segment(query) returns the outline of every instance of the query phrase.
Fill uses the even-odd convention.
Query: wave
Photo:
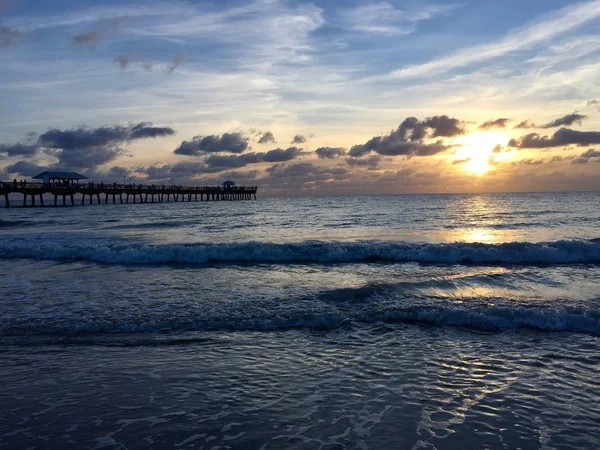
[[[413,324],[493,332],[524,329],[548,332],[570,332],[600,335],[600,313],[594,311],[559,308],[540,308],[520,306],[515,307],[501,306],[472,308],[447,304],[438,306],[428,305],[416,305],[392,308],[330,312],[302,311],[288,312],[287,316],[279,311],[265,318],[264,311],[246,311],[244,316],[232,315],[196,316],[192,313],[178,319],[173,317],[142,321],[118,318],[59,323],[42,323],[38,320],[33,320],[29,323],[14,324],[0,329],[0,341],[27,336],[57,339],[125,335],[175,335],[190,332],[242,332],[247,331],[260,332],[284,331],[296,329],[309,329],[319,331],[328,331],[346,327],[380,324]]]
[[[382,261],[393,262],[412,262],[432,264],[563,264],[600,263],[600,242],[568,240],[543,243],[517,242],[497,244],[469,243],[446,243],[440,244],[385,241],[334,242],[312,241],[293,243],[246,242],[236,243],[209,243],[154,245],[138,243],[110,242],[99,239],[85,239],[80,243],[74,242],[72,238],[58,239],[41,236],[11,237],[0,242],[0,259],[14,259],[18,258],[42,260],[69,261],[86,261],[109,264],[151,264],[172,263],[201,264],[214,263],[342,263]]]

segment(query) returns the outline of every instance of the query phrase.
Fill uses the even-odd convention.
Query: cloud
[[[38,143],[43,147],[66,150],[83,150],[91,148],[108,147],[128,142],[139,139],[163,137],[175,134],[175,131],[169,127],[155,127],[149,122],[143,122],[136,124],[131,124],[127,126],[105,126],[93,129],[85,127],[80,127],[69,130],[51,129],[39,136]]]
[[[472,158],[468,157],[470,158],[466,158],[452,161],[452,165],[458,165],[466,163],[470,161],[471,161]]]
[[[600,105],[600,103],[599,101],[594,99],[595,100],[588,100],[586,107],[588,107]]]
[[[73,36],[71,40],[74,44],[81,45],[91,44],[95,44],[99,41],[101,37],[101,33],[97,31],[91,31],[93,32],[84,33]]]
[[[305,136],[301,135],[295,135],[292,141],[290,142],[293,144],[302,144],[307,142],[307,138]]]
[[[178,53],[174,58],[172,63],[168,66],[167,71],[169,74],[173,73],[176,69],[182,65],[186,58],[186,54],[184,53]]]
[[[346,162],[349,166],[354,167],[366,167],[371,170],[379,169],[379,164],[381,160],[381,157],[374,155],[368,158],[364,159],[358,158],[346,158]]]
[[[501,153],[504,149],[502,145],[501,144],[497,144],[492,151],[492,153]]]
[[[88,168],[92,169],[98,166],[112,161],[126,152],[120,146],[135,140],[168,136],[176,132],[170,127],[154,127],[150,122],[143,122],[126,126],[119,125],[90,128],[81,126],[70,130],[50,129],[40,135],[34,143],[24,144],[20,143],[8,145],[4,144],[0,145],[0,152],[13,156],[17,155],[26,156],[33,156],[39,152],[43,152],[58,159],[58,165],[62,167],[83,168]]]
[[[268,131],[268,132],[263,133],[259,140],[258,139],[258,144],[276,143],[275,137],[274,136],[272,132]]]
[[[94,46],[103,38],[110,34],[118,32],[125,17],[118,17],[108,20],[103,21],[99,24],[98,29],[75,35],[71,39],[72,43],[79,46]]]
[[[259,175],[259,171],[255,170],[251,170],[246,172],[234,171],[224,172],[221,176],[227,179],[236,180],[253,180],[257,179]]]
[[[345,177],[350,173],[347,169],[341,168],[333,168],[318,166],[309,162],[303,162],[290,165],[282,164],[276,164],[266,169],[267,172],[271,178],[284,179],[290,178],[295,179],[301,178],[303,182],[307,182],[327,179],[339,177]]]
[[[21,36],[21,32],[15,29],[6,26],[0,25],[0,48],[6,48],[11,46],[15,44],[16,40]]]
[[[582,154],[572,161],[573,164],[584,164],[588,163],[590,159],[600,158],[600,150],[591,149]],[[600,162],[600,159],[596,161]]]
[[[249,138],[244,136],[238,132],[226,133],[222,135],[196,136],[190,141],[183,141],[179,147],[173,152],[178,155],[197,156],[212,153],[226,152],[239,154],[249,149]]]
[[[525,129],[536,128],[536,124],[527,120],[521,122],[514,127],[516,129]]]
[[[536,133],[532,133],[522,137],[518,140],[510,139],[508,146],[523,149],[533,149],[557,147],[570,145],[587,146],[594,144],[600,144],[600,132],[583,132],[561,127],[552,137],[542,136]]]
[[[341,15],[342,26],[351,30],[357,32],[390,36],[397,36],[406,35],[414,32],[417,28],[417,23],[451,11],[460,5],[456,4],[423,6],[420,10],[408,11],[397,9],[387,1],[383,1],[376,3],[372,3],[351,8],[344,10]]]
[[[119,54],[115,59],[115,60],[120,66],[123,69],[127,68],[132,61],[132,59],[130,56],[123,54]]]
[[[458,120],[444,115],[431,117],[421,121],[413,117],[406,118],[399,127],[387,135],[374,137],[364,144],[353,146],[350,151],[351,157],[361,157],[373,151],[381,155],[394,156],[398,155],[415,156],[427,156],[439,153],[453,147],[448,145],[444,145],[440,139],[434,143],[425,143],[424,138],[447,137],[452,137],[465,134],[464,123]]]
[[[153,69],[154,65],[151,61],[149,61],[142,57],[137,55],[133,55],[119,54],[114,60],[120,65],[121,69],[125,69],[131,65],[135,64],[149,71]]]
[[[580,123],[589,116],[573,113],[562,117],[539,127],[544,129],[553,128],[563,126],[569,126],[575,123],[582,124]]]
[[[264,162],[278,162],[289,161],[297,158],[305,152],[300,148],[295,147],[291,147],[285,150],[281,149],[275,149],[264,153]]]
[[[334,159],[345,155],[347,150],[343,148],[333,147],[320,147],[315,150],[315,152],[320,159]]]
[[[58,149],[60,150],[52,149],[45,150],[47,154],[54,156],[58,159],[58,166],[81,168],[94,168],[112,161],[126,153],[124,149],[117,147],[89,147],[81,149],[77,148]]]
[[[552,14],[547,15],[540,21],[534,22],[521,29],[510,32],[503,38],[498,41],[461,49],[451,54],[423,64],[401,68],[390,73],[389,77],[395,79],[412,79],[445,73],[457,68],[465,67],[498,58],[511,53],[531,48],[541,43],[548,41],[558,35],[567,33],[597,19],[600,15],[600,10],[597,0],[585,2],[579,2],[565,7]]]
[[[27,177],[31,177],[36,175],[42,172],[48,168],[31,162],[25,161],[19,161],[14,164],[7,166],[3,169],[5,174],[18,174]]]
[[[524,165],[528,165],[532,166],[545,164],[543,159],[538,160],[528,159],[523,159],[525,160],[521,160],[514,163],[513,164]]]
[[[277,162],[285,162],[290,161],[299,157],[304,153],[301,148],[291,147],[285,150],[281,149],[276,149],[263,153],[247,153],[240,155],[212,155],[205,160],[207,172],[216,172],[227,169],[238,168],[244,167],[251,164],[256,164],[266,162],[272,163]]]
[[[484,123],[479,126],[479,129],[486,130],[492,129],[495,128],[505,128],[510,119],[506,118],[501,118],[494,120],[488,121]]]
[[[105,174],[109,177],[116,177],[120,179],[120,178],[130,176],[132,172],[130,169],[118,166],[112,166]]]
[[[17,143],[13,144],[0,144],[0,154],[7,154],[8,157],[15,156],[33,156],[38,153],[40,149],[39,145],[35,144],[30,144]]]

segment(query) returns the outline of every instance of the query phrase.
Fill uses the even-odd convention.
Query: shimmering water
[[[457,448],[590,449],[599,447],[600,395],[600,193],[568,194],[508,194],[469,196],[404,196],[259,199],[251,202],[186,203],[90,206],[70,208],[0,210],[0,376],[2,380],[0,448],[245,448],[372,448]]]

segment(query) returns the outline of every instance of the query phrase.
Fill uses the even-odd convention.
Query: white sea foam
[[[542,243],[517,242],[497,244],[465,243],[437,244],[384,241],[336,242],[308,241],[296,243],[245,242],[241,243],[156,245],[115,243],[91,240],[81,244],[68,240],[47,240],[43,238],[14,238],[0,243],[0,259],[19,258],[62,261],[81,260],[110,264],[144,264],[167,263],[204,264],[211,262],[249,263],[338,263],[372,261],[412,262],[450,264],[555,264],[600,263],[600,242],[568,240]]]

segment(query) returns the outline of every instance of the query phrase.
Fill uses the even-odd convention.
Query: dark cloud
[[[281,149],[275,149],[265,153],[248,153],[240,155],[229,155],[225,156],[219,155],[212,155],[205,160],[207,172],[218,172],[226,169],[241,168],[251,164],[267,162],[286,162],[297,158],[304,153],[301,148],[292,147],[285,150]]]
[[[146,167],[140,167],[136,170],[141,173],[145,173],[149,179],[154,180],[168,179],[172,178],[171,171],[174,165],[167,165],[159,166],[153,165]]]
[[[224,172],[221,176],[227,179],[234,180],[256,180],[259,175],[259,171],[255,170],[251,170],[246,172],[234,171]]]
[[[262,135],[258,141],[259,144],[276,143],[275,137],[274,137],[273,133],[269,131],[262,134]]]
[[[25,177],[31,177],[36,175],[42,172],[48,168],[26,161],[19,161],[14,164],[8,166],[3,169],[5,174],[17,174],[21,175]]]
[[[572,161],[573,164],[584,164],[588,163],[591,159],[600,158],[600,150],[591,149],[582,154]],[[600,162],[600,160],[597,161]]]
[[[495,146],[492,152],[493,153],[501,153],[504,149],[502,145],[500,144],[499,144]]]
[[[318,166],[309,162],[303,162],[290,165],[282,164],[276,164],[266,169],[269,177],[279,179],[295,179],[296,182],[300,180],[303,183],[329,179],[343,178],[349,175],[351,173],[346,169],[337,167],[333,168]]]
[[[129,140],[143,139],[148,138],[154,138],[167,136],[176,134],[172,128],[168,127],[154,127],[152,123],[148,122],[142,122],[137,124],[130,127],[131,133]]]
[[[600,132],[582,132],[566,128],[562,128],[554,133],[552,137],[542,136],[536,133],[532,133],[522,137],[518,140],[510,139],[508,146],[524,149],[547,148],[573,145],[582,146],[586,146],[594,144],[600,144]]]
[[[198,156],[208,153],[230,152],[231,153],[242,153],[249,148],[249,138],[244,136],[238,132],[226,133],[222,135],[196,136],[190,141],[183,141],[179,147],[173,152],[177,155]]]
[[[600,150],[592,149],[591,149],[580,155],[580,157],[591,158],[600,158]]]
[[[103,21],[99,23],[97,29],[76,35],[71,38],[72,43],[79,46],[94,46],[103,38],[110,34],[118,32],[124,19],[124,17],[117,18]]]
[[[57,164],[64,167],[71,168],[93,168],[110,162],[122,155],[126,153],[124,149],[116,147],[90,147],[83,149],[70,148],[66,149],[47,149],[46,153],[55,157],[59,160]]]
[[[307,138],[305,136],[301,135],[295,135],[292,141],[290,142],[293,144],[302,144],[307,142]]]
[[[292,160],[297,158],[304,153],[302,149],[297,147],[291,147],[285,150],[281,149],[275,149],[264,153],[264,162],[283,162]]]
[[[128,67],[132,61],[132,59],[130,56],[123,54],[119,54],[115,59],[115,61],[119,64],[122,69],[124,69]]]
[[[560,162],[564,160],[564,158],[563,157],[559,155],[554,155],[556,156],[553,156],[550,162]]]
[[[554,128],[562,126],[568,126],[572,125],[576,123],[579,124],[589,116],[574,113],[562,117],[555,120],[544,125],[540,126],[540,128],[548,129],[549,128]]]
[[[108,170],[107,175],[107,176],[111,177],[115,177],[119,179],[121,178],[130,176],[132,172],[130,169],[118,166],[113,166]]]
[[[375,137],[363,145],[353,146],[350,151],[351,157],[361,157],[373,151],[381,155],[390,156],[396,156],[400,155],[411,156],[431,156],[449,149],[453,146],[445,145],[440,141],[430,144],[408,141],[408,142],[397,140],[395,136],[389,135],[384,137]]]
[[[21,32],[15,29],[5,26],[0,25],[0,48],[6,48],[11,46],[15,44],[16,40],[21,36]]]
[[[196,174],[200,174],[206,171],[206,165],[202,163],[191,161],[183,161],[175,164],[171,166],[170,173],[172,174],[181,175]]]
[[[320,159],[334,159],[345,155],[347,150],[343,148],[329,147],[321,147],[317,149],[316,148],[315,152]]]
[[[514,127],[516,129],[527,129],[536,128],[536,124],[527,120],[521,122]]]
[[[38,142],[41,146],[49,148],[67,150],[75,150],[79,151],[91,148],[108,147],[129,142],[138,139],[163,137],[175,134],[174,129],[167,127],[153,127],[151,123],[147,122],[142,122],[137,124],[133,124],[126,126],[105,126],[93,129],[85,127],[80,127],[69,130],[51,129],[39,136]]]
[[[543,159],[538,160],[526,159],[525,160],[521,160],[515,163],[515,164],[524,165],[528,165],[532,166],[545,164]]]
[[[0,154],[7,154],[8,157],[15,156],[33,156],[39,152],[40,148],[37,144],[30,144],[16,143],[14,144],[0,144]]]
[[[436,116],[425,119],[421,124],[416,126],[415,131],[417,131],[417,135],[422,135],[421,139],[426,136],[424,130],[428,128],[433,130],[433,133],[431,137],[452,137],[465,134],[464,123],[457,119],[443,115],[441,116]]]
[[[170,74],[174,72],[176,69],[182,65],[186,58],[186,54],[184,53],[178,53],[174,58],[172,63],[168,66],[167,72]]]
[[[466,163],[470,161],[471,161],[472,158],[464,158],[466,159],[461,159],[452,161],[452,165],[458,165]]]
[[[96,44],[101,38],[103,34],[98,31],[91,31],[93,32],[84,33],[76,35],[72,37],[72,42],[77,45]]]
[[[381,155],[394,156],[398,155],[415,156],[427,156],[436,154],[449,149],[453,146],[446,145],[440,140],[434,143],[425,143],[424,138],[447,137],[452,137],[464,134],[466,132],[461,121],[447,116],[434,116],[421,121],[413,117],[405,119],[399,127],[388,135],[375,137],[361,145],[353,146],[350,151],[351,157],[361,157],[373,151]]]
[[[379,164],[382,159],[378,156],[373,155],[368,158],[364,159],[358,158],[346,158],[346,162],[349,166],[354,167],[366,167],[371,170],[379,169]]]
[[[115,59],[115,60],[119,65],[122,69],[125,69],[131,65],[135,64],[149,71],[153,69],[153,63],[140,56],[134,55],[119,54]]]
[[[262,162],[262,154],[254,153],[249,153],[241,155],[212,155],[206,159],[207,172],[218,172],[223,170],[244,167],[248,165]]]
[[[501,118],[494,120],[488,121],[484,123],[479,126],[479,129],[486,130],[492,129],[495,128],[505,128],[510,119],[506,118]]]
[[[127,126],[105,126],[97,128],[90,128],[81,126],[70,130],[51,129],[40,135],[34,143],[0,144],[0,153],[5,153],[9,156],[33,156],[42,151],[58,159],[58,165],[62,168],[86,168],[93,169],[98,166],[112,161],[126,152],[120,146],[135,140],[161,137],[175,134],[174,130],[168,127],[154,127],[151,123],[142,122],[137,124],[131,124]]]

